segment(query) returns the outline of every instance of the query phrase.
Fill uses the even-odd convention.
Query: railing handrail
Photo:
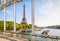
[[[16,2],[20,2],[22,0],[15,0],[17,1],[12,0],[12,1],[6,3],[1,6],[0,5],[0,10],[1,10],[5,7],[7,7]]]

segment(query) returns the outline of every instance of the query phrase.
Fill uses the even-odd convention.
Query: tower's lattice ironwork
[[[25,5],[23,5],[23,16],[21,24],[27,24],[26,18],[25,15]]]

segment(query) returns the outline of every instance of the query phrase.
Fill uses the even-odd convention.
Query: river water
[[[48,33],[48,35],[56,36],[60,36],[60,29],[50,29],[46,28],[48,29],[43,29],[40,31],[35,31],[34,35],[35,34],[39,35],[45,30],[50,30]],[[35,37],[36,41],[52,41],[52,39],[44,38],[39,37]],[[53,41],[57,41],[56,39],[53,39]],[[60,41],[60,40],[57,40],[59,41]]]
[[[50,30],[48,33],[48,35],[60,36],[60,29],[44,29],[40,31],[34,31],[36,32],[34,33],[39,35],[40,34],[45,30]]]
[[[40,31],[34,31],[34,34],[41,35],[41,33],[45,30],[50,30],[48,33],[48,35],[59,36],[60,36],[60,29],[43,29]],[[27,36],[29,40],[30,39],[32,41],[32,40],[37,41],[52,41],[52,39],[47,38],[35,37],[37,36],[25,35],[26,36],[22,35],[20,36],[24,36],[26,38]],[[53,39],[53,41],[57,41],[57,39]],[[34,40],[33,38],[34,36]],[[60,41],[59,39],[58,41]]]

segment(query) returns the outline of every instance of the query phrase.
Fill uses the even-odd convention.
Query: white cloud
[[[41,21],[39,22],[35,22],[41,26],[48,26],[53,25],[60,24],[60,5],[59,7],[60,3],[60,0],[46,0],[46,4],[45,2],[39,9],[38,7],[39,13],[40,13],[46,16],[41,18],[43,19],[38,19]],[[58,5],[58,6],[57,7],[57,5]],[[41,16],[42,16],[42,15],[41,14]]]

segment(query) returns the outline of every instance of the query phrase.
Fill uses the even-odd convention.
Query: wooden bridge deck
[[[26,39],[26,38],[21,38],[19,37],[18,39],[17,37],[13,37],[13,36],[12,37],[10,36],[11,34],[9,35],[9,33],[2,34],[0,33],[0,37],[1,39],[0,40],[4,41],[3,40],[6,40],[7,41],[8,40],[8,41],[29,41],[29,39]],[[60,36],[52,36],[52,35],[36,35],[36,34],[31,34],[31,36],[35,36],[36,37],[37,36],[37,37],[42,37],[42,38],[49,38],[49,39],[52,39],[52,41],[53,41],[53,39],[56,39],[57,41],[60,41]],[[29,33],[24,33],[24,35],[30,35]],[[16,33],[16,34],[20,34],[20,33]],[[22,33],[21,34],[22,34]]]
[[[28,41],[28,39],[20,38],[19,39],[14,37],[9,37],[4,35],[0,35],[0,41]]]
[[[9,41],[9,40],[2,38],[0,38],[0,41]]]

